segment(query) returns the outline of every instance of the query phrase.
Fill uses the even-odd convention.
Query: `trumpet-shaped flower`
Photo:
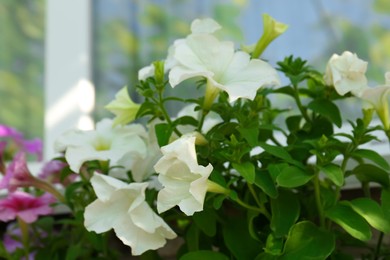
[[[120,240],[125,244],[131,247],[133,255],[139,255],[150,249],[154,250],[160,248],[166,243],[166,239],[172,239],[177,236],[172,230],[150,207],[145,201],[145,196],[144,192],[148,185],[147,183],[133,183],[127,184],[112,177],[95,173],[91,180],[92,185],[97,196],[96,200],[86,207],[84,215],[85,221],[84,223],[87,230],[99,233],[107,232],[108,230],[113,229]]]
[[[327,85],[333,85],[335,89],[339,95],[344,95],[349,92],[355,95],[359,95],[360,91],[367,87],[367,80],[365,75],[367,68],[367,62],[364,61],[358,58],[357,55],[347,51],[344,51],[341,56],[334,54],[328,62],[324,78]]]
[[[155,172],[153,167],[157,161],[161,158],[162,154],[160,150],[155,132],[155,124],[151,123],[148,127],[148,136],[144,140],[146,144],[147,149],[146,150],[146,156],[142,157],[139,157],[136,159],[132,168],[132,177],[136,182],[140,182],[144,181],[151,176]]]
[[[208,183],[208,178],[213,169],[211,163],[207,166],[198,165],[195,148],[195,143],[196,137],[191,135],[185,135],[175,141],[161,148],[163,156],[156,164],[154,168],[159,175],[158,179],[164,188],[158,192],[157,207],[159,213],[163,212],[177,205],[188,216],[193,215],[195,212],[202,211]]]
[[[169,81],[172,87],[174,87],[186,79],[192,78],[200,76],[207,79],[207,85],[205,99],[205,108],[208,109],[220,90],[226,91],[229,96],[229,100],[232,102],[239,98],[245,98],[253,100],[258,89],[265,85],[279,85],[280,81],[276,70],[267,63],[259,59],[251,59],[248,53],[241,51],[235,51],[233,42],[223,41],[219,41],[214,35],[207,33],[190,34],[183,42],[174,46],[173,57],[176,61],[169,74]]]
[[[140,105],[139,104],[135,104],[130,98],[127,89],[127,87],[124,87],[117,93],[115,97],[116,99],[109,103],[105,108],[111,112],[116,115],[116,116],[113,122],[113,126],[120,125],[125,125],[130,122],[134,120],[138,111],[140,107]]]
[[[35,154],[37,156],[38,160],[42,160],[42,149],[43,145],[41,140],[37,138],[36,139],[28,140],[24,139],[24,137],[22,133],[11,127],[4,125],[0,125],[0,140],[3,138],[12,140],[18,149],[19,148],[23,151],[27,152],[31,154]],[[0,151],[5,149],[4,148],[6,147],[3,147]],[[5,146],[3,142],[2,146]]]
[[[384,128],[388,131],[390,129],[389,114],[389,100],[388,100],[390,92],[390,72],[385,73],[385,85],[378,86],[373,88],[366,88],[362,90],[359,96],[362,99],[370,103],[374,108],[383,124]]]
[[[259,57],[263,52],[268,45],[275,39],[286,31],[288,27],[288,25],[282,23],[277,21],[267,14],[263,14],[263,33],[261,37],[255,46],[255,47],[252,53],[253,57]]]
[[[58,184],[67,185],[74,181],[77,177],[77,175],[76,174],[72,174],[68,175],[64,178],[62,178],[61,173],[63,170],[67,165],[67,163],[57,160],[52,160],[46,163],[45,163],[38,176],[39,178],[40,179],[48,181],[50,183]]]
[[[19,152],[13,159],[6,169],[6,173],[0,181],[0,189],[8,188],[7,189],[12,192],[14,191],[19,187],[27,187],[32,185],[34,177],[31,174],[27,166],[25,154],[24,152]]]
[[[50,214],[54,211],[49,205],[55,202],[55,198],[51,195],[47,193],[43,194],[42,196],[36,197],[28,193],[20,191],[15,191],[15,192],[8,194],[8,196],[0,201],[0,221],[6,221],[15,220],[17,216],[26,223],[32,223],[36,221],[39,215],[46,215]]]
[[[221,29],[221,26],[211,18],[207,18],[203,19],[196,19],[192,22],[191,27],[191,33],[194,34],[209,33],[211,34],[220,29]],[[167,58],[165,59],[164,66],[164,73],[168,72],[176,63],[176,62],[173,56],[174,52],[174,48],[182,43],[186,41],[183,39],[179,39],[174,41],[173,45],[169,47],[168,52]],[[146,80],[146,78],[153,76],[155,72],[155,67],[153,64],[142,68],[138,71],[138,80]]]
[[[110,166],[122,166],[126,170],[130,170],[134,164],[135,158],[144,157],[146,153],[146,145],[142,138],[147,133],[142,125],[136,124],[125,126],[119,126],[113,127],[112,119],[104,119],[97,123],[95,130],[88,131],[72,130],[65,133],[56,141],[55,146],[56,151],[61,152],[65,151],[65,157],[72,171],[78,172],[83,163],[91,160],[110,161]]]

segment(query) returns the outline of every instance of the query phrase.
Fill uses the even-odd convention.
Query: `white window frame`
[[[44,159],[49,160],[55,156],[53,144],[59,135],[69,129],[77,127],[86,129],[91,127],[93,124],[92,118],[88,115],[92,112],[94,105],[94,92],[92,82],[91,56],[92,28],[91,22],[92,4],[91,0],[47,0],[46,5],[45,62],[45,78],[44,82],[45,88],[44,94],[45,100],[44,123]]]

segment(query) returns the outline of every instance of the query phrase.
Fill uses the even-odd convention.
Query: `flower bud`
[[[133,102],[130,98],[128,94],[127,87],[124,87],[117,93],[115,97],[116,99],[111,102],[107,105],[104,107],[111,112],[117,116],[114,120],[113,125],[114,128],[117,125],[125,125],[130,122],[134,120],[138,111],[140,107],[140,105]]]
[[[260,39],[257,43],[255,48],[252,54],[252,58],[258,58],[272,41],[287,30],[288,26],[288,25],[282,23],[277,21],[267,14],[263,14],[263,34]]]

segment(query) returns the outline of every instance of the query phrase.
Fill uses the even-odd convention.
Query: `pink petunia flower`
[[[67,185],[74,181],[77,177],[79,175],[73,174],[71,174],[67,176],[63,179],[61,179],[61,173],[62,171],[68,164],[64,162],[57,160],[53,160],[46,163],[45,164],[42,169],[38,176],[39,178],[47,181],[51,183],[58,184]]]
[[[25,140],[23,134],[15,129],[11,127],[4,125],[0,125],[0,138],[8,138],[12,140],[16,145],[18,147],[22,150],[31,154],[35,154],[38,158],[38,160],[42,160],[43,155],[42,154],[42,141],[38,138],[30,140]],[[0,157],[2,153],[1,149],[0,148]],[[2,147],[3,149],[4,151],[4,147]]]
[[[28,193],[20,191],[16,191],[12,193],[9,193],[8,197],[0,200],[0,220],[5,222],[13,220],[18,217],[22,220],[27,223],[32,223],[36,221],[39,215],[47,215],[51,214],[54,210],[49,206],[56,201],[54,197],[50,194],[46,193],[42,196],[36,197]]]
[[[31,174],[27,166],[25,153],[21,152],[14,157],[12,162],[8,166],[6,169],[6,173],[4,177],[0,181],[0,189],[8,188],[7,189],[12,192],[14,191],[19,187],[25,187],[31,185],[34,178]]]

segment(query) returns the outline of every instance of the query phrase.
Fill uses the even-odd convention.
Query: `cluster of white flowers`
[[[126,125],[134,119],[140,106],[131,101],[126,88],[116,94],[116,99],[105,107],[116,115],[115,121],[105,119],[96,124],[96,130],[84,132],[80,131],[70,131],[61,136],[56,143],[56,150],[63,153],[73,172],[80,172],[84,163],[93,160],[108,162],[109,168],[109,176],[96,172],[91,179],[91,183],[97,196],[96,200],[85,209],[85,225],[88,230],[100,233],[113,229],[123,243],[130,246],[134,255],[138,255],[150,249],[156,249],[163,246],[167,239],[174,239],[177,235],[152,209],[145,200],[145,189],[151,188],[149,176],[156,173],[161,186],[157,198],[157,211],[161,213],[177,206],[188,216],[203,210],[203,205],[208,188],[217,185],[208,179],[214,168],[211,164],[204,166],[198,163],[195,144],[197,136],[190,133],[194,128],[179,129],[185,134],[180,137],[174,135],[169,144],[160,148],[158,145],[153,124],[149,125],[149,132],[140,124]],[[212,19],[197,20],[192,23],[191,32],[186,38],[177,40],[169,49],[168,56],[165,62],[165,73],[169,73],[169,83],[173,87],[190,78],[203,77],[206,81],[205,99],[202,109],[208,113],[212,103],[221,91],[225,91],[229,97],[229,101],[233,102],[239,98],[254,99],[259,88],[266,86],[280,85],[280,80],[276,70],[269,64],[257,58],[251,58],[249,54],[243,51],[236,51],[233,42],[219,40],[214,33],[222,27]],[[365,73],[368,65],[354,54],[345,51],[341,56],[334,54],[328,62],[325,77],[326,84],[334,87],[338,94],[343,95],[350,93],[371,103],[377,111],[385,126],[389,128],[387,109],[387,96],[390,92],[390,73],[386,74],[386,84],[375,88],[368,88]],[[210,112],[201,130],[206,131],[222,119]],[[152,65],[139,70],[139,79],[144,80],[153,75],[155,67]],[[189,106],[178,114],[198,117],[193,106]],[[125,182],[129,170],[135,182],[129,184]],[[280,33],[286,28],[277,23]]]
[[[109,176],[95,172],[90,182],[98,198],[85,209],[85,225],[88,230],[100,233],[113,229],[122,242],[132,248],[133,255],[138,255],[150,249],[156,249],[163,246],[167,240],[177,237],[173,231],[150,207],[145,200],[145,189],[154,185],[146,182],[153,173],[157,173],[160,186],[157,201],[157,211],[161,213],[177,205],[187,215],[191,215],[202,210],[208,187],[217,187],[208,179],[213,169],[211,164],[204,166],[198,164],[195,146],[197,135],[192,133],[195,129],[179,129],[188,134],[179,137],[174,135],[169,144],[159,148],[152,123],[148,132],[141,124],[127,124],[134,120],[140,105],[134,103],[130,98],[126,88],[123,88],[106,108],[117,116],[114,120],[104,119],[98,123],[94,131],[84,131],[72,130],[62,135],[55,144],[56,151],[63,152],[71,170],[80,173],[85,162],[98,160],[109,166]],[[207,82],[204,110],[209,108],[220,91],[226,91],[231,102],[241,98],[254,99],[258,89],[266,85],[279,85],[280,81],[276,70],[267,63],[259,59],[251,58],[247,52],[236,51],[233,42],[219,40],[214,33],[222,27],[212,19],[196,19],[191,26],[191,34],[185,38],[177,40],[169,49],[167,58],[164,65],[165,73],[169,73],[169,83],[173,88],[186,79],[203,76]],[[210,111],[202,130],[206,131],[221,120]],[[153,76],[155,67],[152,65],[139,70],[139,80],[144,80],[148,77]],[[184,113],[197,118],[194,106],[189,106],[179,113],[179,117]],[[129,184],[125,183],[128,171],[131,171],[134,182]]]

